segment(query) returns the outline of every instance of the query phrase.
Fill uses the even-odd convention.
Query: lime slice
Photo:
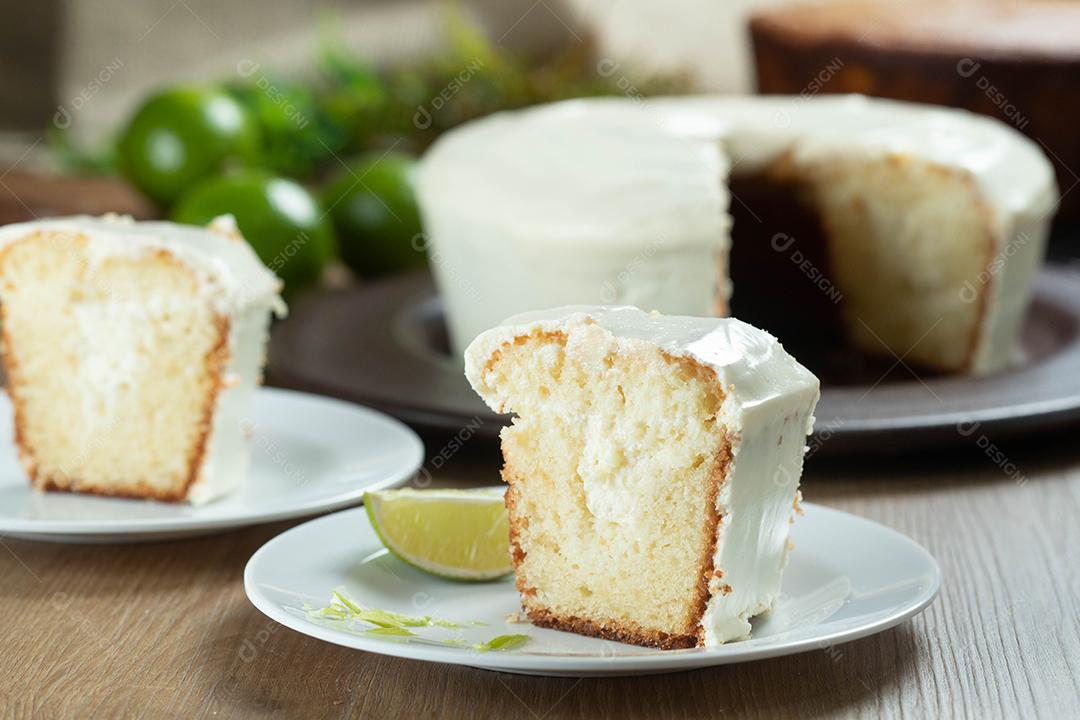
[[[458,580],[491,580],[510,573],[509,529],[502,488],[484,488],[475,490],[435,489],[422,490],[406,488],[402,489],[365,493],[364,500],[368,516],[379,538],[389,551],[406,563],[433,574]]]

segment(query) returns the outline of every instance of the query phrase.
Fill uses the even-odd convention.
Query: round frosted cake
[[[859,349],[946,372],[990,372],[1010,363],[1057,197],[1052,167],[1037,145],[1001,122],[961,111],[850,96],[824,98],[763,97],[579,100],[491,116],[448,132],[424,155],[417,190],[435,277],[445,304],[452,346],[460,352],[474,337],[510,314],[567,304],[629,304],[666,313],[699,316],[733,314],[767,328],[786,341],[794,333],[838,339]]]

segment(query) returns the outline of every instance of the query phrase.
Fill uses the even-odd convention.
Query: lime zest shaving
[[[332,594],[331,606],[336,602],[341,605],[345,606],[348,610],[354,613],[362,612],[362,608],[342,593],[340,591],[334,590]]]
[[[403,627],[376,627],[365,630],[365,633],[375,635],[382,635],[401,636],[416,637],[415,633],[407,628]]]
[[[461,629],[468,626],[483,626],[487,624],[479,621],[461,622],[434,618],[430,616],[411,616],[389,611],[364,607],[341,592],[334,590],[328,606],[317,608],[305,607],[307,618],[314,620],[328,620],[342,624],[347,631],[369,635],[384,636],[395,639],[402,638],[426,644],[448,647],[467,648],[480,652],[514,650],[520,648],[530,640],[529,635],[499,635],[483,643],[469,644],[460,639],[439,640],[422,637],[410,628],[435,627],[450,629]],[[372,627],[353,629],[350,624],[356,620]]]
[[[527,643],[530,639],[529,635],[519,634],[499,635],[484,643],[473,645],[472,649],[482,652],[497,650],[511,650],[520,648]]]
[[[462,628],[468,625],[484,625],[479,622],[462,623],[454,621],[434,618],[430,616],[411,616],[384,610],[363,607],[336,589],[332,594],[329,606],[308,611],[309,616],[341,620],[358,620],[383,628],[422,627]]]

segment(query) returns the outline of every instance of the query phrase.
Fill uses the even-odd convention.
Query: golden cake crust
[[[697,633],[673,635],[655,631],[648,631],[634,625],[620,624],[600,625],[590,620],[570,616],[559,617],[544,608],[532,608],[525,604],[525,610],[531,621],[537,626],[566,631],[586,636],[666,650],[691,648],[700,644]]]

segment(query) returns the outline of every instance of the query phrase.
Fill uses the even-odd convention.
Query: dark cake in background
[[[1080,180],[1080,135],[1075,121],[1080,101],[1080,3],[1040,0],[1020,3],[847,2],[794,5],[759,11],[750,20],[759,93],[772,94],[854,93],[963,108],[1000,119],[1038,141],[1053,160],[1063,198],[1057,221],[1072,229],[1080,225],[1080,192],[1069,192]]]

